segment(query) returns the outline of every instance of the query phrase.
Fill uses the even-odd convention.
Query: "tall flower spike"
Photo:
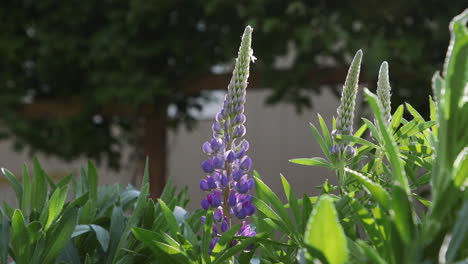
[[[346,146],[347,141],[337,142],[336,137],[337,134],[346,135],[350,135],[353,131],[353,126],[355,103],[358,85],[361,61],[362,61],[362,50],[358,50],[354,57],[348,72],[342,92],[341,99],[341,103],[337,111],[338,115],[337,119],[336,128],[332,133],[335,144],[330,149],[331,154],[336,155],[343,153],[348,157],[351,157],[355,155],[355,149],[351,146]]]
[[[385,120],[388,124],[391,120],[391,87],[389,81],[388,64],[385,60],[381,65],[379,72],[378,80],[377,85],[377,95],[383,110]]]
[[[351,134],[353,130],[353,123],[356,97],[358,85],[360,69],[361,62],[363,53],[362,54],[362,50],[358,50],[354,57],[348,72],[341,96],[341,103],[338,109],[337,125],[336,126],[337,133],[347,135]]]
[[[240,219],[244,219],[252,215],[255,211],[251,196],[247,194],[254,186],[254,181],[249,177],[252,164],[251,158],[246,155],[249,145],[247,141],[241,138],[246,134],[244,108],[250,62],[255,60],[251,46],[252,27],[246,26],[241,43],[232,78],[228,86],[228,91],[225,97],[222,109],[216,116],[213,126],[213,138],[203,144],[202,149],[209,157],[202,164],[202,170],[206,173],[206,177],[200,181],[200,190],[207,192],[206,198],[201,200],[201,207],[206,210],[212,207],[214,214],[213,237],[209,248],[214,248],[221,234],[231,228],[231,221],[234,216]],[[254,236],[255,234],[247,223],[243,222],[245,236]]]

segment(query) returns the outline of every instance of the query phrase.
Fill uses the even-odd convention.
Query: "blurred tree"
[[[141,156],[150,155],[153,197],[159,193],[164,182],[166,155],[166,126],[184,123],[191,126],[193,119],[187,110],[192,107],[201,107],[194,98],[199,96],[202,89],[224,89],[228,83],[228,74],[216,76],[212,65],[230,62],[235,55],[243,28],[247,23],[254,27],[254,51],[259,60],[254,67],[253,82],[258,86],[273,88],[268,103],[274,103],[282,100],[295,104],[298,110],[311,105],[306,91],[319,91],[320,84],[337,84],[345,78],[345,67],[355,50],[362,47],[365,53],[364,72],[370,86],[374,86],[378,65],[384,60],[389,60],[394,96],[401,101],[405,99],[424,109],[430,88],[429,81],[434,70],[440,68],[449,39],[447,28],[449,20],[467,6],[465,1],[453,0],[449,4],[434,0],[400,0],[387,2],[368,0],[342,1],[302,1],[262,0],[240,1],[205,0],[184,1],[170,0],[116,0],[90,1],[19,0],[2,2],[0,12],[0,117],[3,136],[13,136],[17,147],[27,145],[32,152],[38,150],[68,159],[84,155],[99,161],[104,158],[112,167],[118,167],[123,143],[130,143]],[[274,63],[278,56],[289,51],[294,59],[290,65],[279,67]],[[167,107],[172,104],[178,108],[175,118],[167,119]]]

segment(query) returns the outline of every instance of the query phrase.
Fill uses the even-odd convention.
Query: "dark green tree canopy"
[[[454,0],[448,4],[441,1],[396,1],[386,2],[366,0],[346,1],[226,1],[214,0],[176,1],[172,0],[142,1],[138,0],[122,1],[117,0],[89,1],[18,0],[2,2],[0,12],[0,119],[4,135],[14,136],[18,145],[27,144],[33,151],[37,149],[69,159],[83,154],[96,159],[107,157],[112,165],[117,165],[122,138],[111,131],[113,127],[119,127],[128,140],[133,140],[140,119],[117,114],[99,115],[106,108],[117,108],[115,102],[134,108],[147,104],[153,107],[174,104],[179,108],[175,121],[188,123],[193,119],[186,110],[191,107],[199,107],[192,98],[200,95],[199,91],[186,92],[191,79],[212,73],[212,65],[232,61],[242,30],[247,23],[253,26],[255,35],[253,46],[258,61],[253,67],[254,72],[259,73],[261,86],[273,88],[269,102],[288,101],[300,107],[311,105],[304,93],[309,90],[319,91],[319,85],[308,80],[314,69],[326,67],[340,67],[349,63],[350,55],[360,48],[364,50],[364,64],[369,69],[377,69],[382,60],[389,60],[391,80],[395,98],[400,101],[406,99],[419,109],[426,102],[430,87],[430,78],[435,69],[440,68],[449,39],[447,24],[453,16],[461,12],[467,2]],[[25,118],[19,110],[24,103],[40,102],[44,100],[78,104],[80,113],[63,119],[45,116],[40,119]],[[280,71],[274,67],[275,56],[285,54],[291,42],[297,55],[291,68]],[[370,82],[375,80],[377,72],[367,72],[364,67],[364,74]],[[368,86],[375,87],[375,81]]]

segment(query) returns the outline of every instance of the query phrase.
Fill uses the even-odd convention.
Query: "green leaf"
[[[392,132],[396,130],[400,124],[401,122],[402,117],[404,112],[404,106],[402,105],[400,105],[395,111],[393,115],[390,123],[390,127]]]
[[[211,260],[208,254],[209,250],[209,245],[211,240],[212,234],[213,216],[213,212],[212,210],[208,210],[206,216],[203,232],[202,239],[201,252],[203,263],[207,264],[211,263]]]
[[[218,244],[222,245],[226,245],[228,242],[232,241],[232,239],[237,231],[241,228],[242,224],[240,223],[238,224],[233,226],[221,236],[217,243]]]
[[[56,218],[58,217],[62,210],[67,196],[68,190],[68,186],[64,188],[56,188],[50,199],[48,207],[48,214],[47,221],[44,228],[44,232],[45,230],[46,232]]]
[[[322,133],[323,136],[326,144],[326,146],[331,147],[332,143],[332,141],[329,130],[324,120],[320,114],[318,114],[318,119],[321,127]]]
[[[3,263],[7,263],[9,245],[10,237],[10,223],[9,223],[7,215],[4,213],[3,208],[0,208],[0,215],[1,219],[0,226],[0,262]]]
[[[236,254],[244,250],[250,245],[255,243],[258,239],[263,238],[267,236],[267,234],[261,233],[253,237],[250,237],[245,239],[238,243],[234,246],[224,251],[217,257],[213,263],[214,264],[220,264],[227,260]]]
[[[66,245],[70,239],[73,232],[77,223],[78,217],[78,208],[71,208],[65,212],[61,219],[51,228],[49,233],[45,242],[45,248],[44,255],[45,255],[43,263],[48,263],[53,262],[60,252]]]
[[[175,247],[168,244],[157,241],[153,241],[152,243],[162,250],[164,252],[176,260],[178,260],[177,264],[178,263],[191,263],[190,259],[187,256],[183,251]]]
[[[327,195],[323,195],[320,199],[309,218],[304,236],[304,240],[306,244],[321,251],[330,264],[343,264],[347,262],[348,258],[348,253],[346,237],[342,227],[339,222],[338,216],[335,208],[333,204],[333,199]]]
[[[310,122],[310,126],[312,130],[314,136],[316,140],[323,152],[327,157],[328,160],[331,160],[331,158],[329,150],[331,146],[327,146],[327,144],[323,138],[320,134],[317,128],[311,123]]]
[[[468,147],[465,147],[459,154],[456,159],[454,163],[453,169],[454,181],[455,186],[456,186],[461,189],[464,189],[468,187]]]
[[[392,189],[392,210],[394,215],[394,219],[395,225],[399,234],[401,238],[406,244],[410,244],[414,235],[414,227],[413,210],[410,202],[409,197],[403,187],[398,185],[394,185]]]
[[[27,264],[30,257],[29,233],[22,212],[19,210],[15,210],[12,218],[11,229],[11,244],[15,257],[15,262],[19,264]]]
[[[121,207],[115,206],[112,211],[111,222],[109,232],[110,230],[110,241],[109,248],[107,256],[107,264],[113,263],[113,258],[117,255],[119,248],[120,250],[119,244],[122,239],[124,231],[126,227],[125,221],[125,217]]]
[[[448,246],[446,254],[446,259],[447,263],[451,263],[456,260],[456,259],[459,254],[460,250],[464,250],[462,248],[463,243],[468,240],[468,200],[465,200],[463,206],[458,214],[457,219],[452,232],[452,237]]]
[[[337,135],[338,140],[339,139],[342,139],[350,142],[360,144],[364,146],[368,146],[368,147],[377,149],[380,148],[376,145],[366,140],[355,136],[349,135]]]
[[[1,168],[3,174],[7,179],[15,192],[19,206],[20,205],[22,204],[23,191],[23,187],[22,186],[17,179],[16,176],[7,169],[5,168]]]
[[[119,250],[124,248],[128,241],[128,237],[131,233],[131,229],[138,224],[141,219],[148,202],[149,187],[149,183],[145,183],[142,188],[135,207],[133,213],[124,227],[122,232],[119,238],[119,242],[116,246],[113,261],[115,264],[119,258]],[[111,231],[111,245],[112,243],[112,229]]]
[[[289,160],[289,162],[302,165],[313,166],[318,166],[325,167],[331,169],[333,169],[333,167],[328,161],[324,159],[319,157],[314,157],[316,158],[298,158]]]
[[[46,181],[43,170],[42,169],[39,162],[35,156],[33,164],[35,165],[33,166],[34,172],[35,177],[33,182],[34,188],[32,188],[33,194],[32,192],[32,197],[34,197],[34,199],[32,199],[32,207],[37,210],[35,211],[41,212],[46,202],[48,194],[48,190]]]
[[[98,225],[91,224],[90,226],[91,228],[94,232],[99,243],[100,244],[103,251],[106,252],[109,246],[110,236],[108,231],[102,227]]]
[[[372,198],[376,200],[385,210],[389,210],[391,207],[391,198],[390,196],[384,188],[380,185],[379,184],[372,181],[367,177],[360,173],[345,167],[345,171],[356,178],[360,183],[364,185],[367,190],[372,194]]]
[[[280,175],[284,191],[290,206],[292,212],[297,224],[298,224],[298,229],[302,231],[302,224],[303,226],[301,213],[300,211],[297,198],[294,193],[289,183],[285,177],[281,174]]]
[[[263,194],[271,204],[273,208],[278,214],[281,218],[281,219],[285,224],[291,234],[294,235],[295,232],[297,227],[293,225],[288,213],[284,207],[283,203],[281,201],[265,183],[260,179],[254,176],[256,191],[259,192],[263,193]]]
[[[468,89],[466,85],[468,81],[468,66],[467,62],[468,54],[468,29],[465,27],[468,20],[468,10],[465,9],[464,12],[454,18],[451,22],[449,26],[451,33],[451,38],[444,66],[443,75],[445,79],[446,93],[444,94],[446,107],[445,119],[449,119],[451,115],[455,116],[464,114],[462,112],[458,113],[455,110],[467,101],[466,95],[467,93],[466,89]]]
[[[383,119],[383,115],[379,106],[377,97],[372,93],[369,90],[365,89],[366,97],[370,104],[375,116],[377,120],[378,126],[382,136],[385,143],[385,153],[390,162],[393,172],[396,177],[396,179],[402,187],[404,191],[408,194],[410,193],[409,183],[402,163],[399,158],[399,151],[393,137],[388,130],[388,127]]]
[[[158,198],[158,203],[159,203],[162,209],[169,229],[173,235],[175,235],[180,232],[179,225],[178,227],[177,221],[173,213],[163,200],[159,199]]]
[[[94,164],[90,161],[88,161],[88,175],[87,173],[88,178],[88,182],[90,195],[90,199],[96,203],[97,203],[98,197],[98,185],[99,181],[98,174],[97,170]]]
[[[22,197],[21,210],[26,213],[30,210],[31,204],[31,200],[35,198],[31,196],[31,180],[29,172],[29,170],[26,164],[23,164],[23,190]]]

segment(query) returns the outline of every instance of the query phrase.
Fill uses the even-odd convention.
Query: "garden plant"
[[[323,157],[293,159],[289,161],[300,165],[325,167],[335,172],[338,184],[334,186],[327,181],[320,186],[320,195],[297,195],[285,175],[280,175],[286,198],[285,202],[265,184],[260,174],[252,170],[254,162],[247,154],[249,143],[244,137],[247,131],[244,112],[250,65],[255,59],[251,46],[253,29],[249,26],[245,28],[233,73],[223,105],[212,125],[212,134],[200,149],[208,156],[201,164],[199,188],[205,195],[200,204],[200,209],[190,212],[184,209],[188,201],[185,189],[179,191],[169,181],[160,199],[153,201],[148,196],[148,166],[140,190],[130,186],[124,189],[117,185],[98,187],[98,173],[91,161],[78,177],[70,175],[55,183],[35,159],[32,172],[25,164],[21,179],[6,169],[1,169],[16,194],[17,205],[3,204],[0,211],[0,263],[198,263],[202,264],[245,263],[468,263],[468,135],[466,129],[468,119],[468,9],[450,23],[451,39],[442,71],[432,77],[433,97],[428,96],[430,115],[428,121],[409,104],[397,106],[392,114],[390,75],[391,65],[383,61],[379,70],[375,93],[364,87],[365,100],[372,111],[372,117],[355,120],[354,113],[363,51],[357,51],[345,79],[336,118],[328,123],[318,114],[318,126],[310,125],[312,133],[323,152]],[[429,190],[428,195],[421,194],[421,190]]]

